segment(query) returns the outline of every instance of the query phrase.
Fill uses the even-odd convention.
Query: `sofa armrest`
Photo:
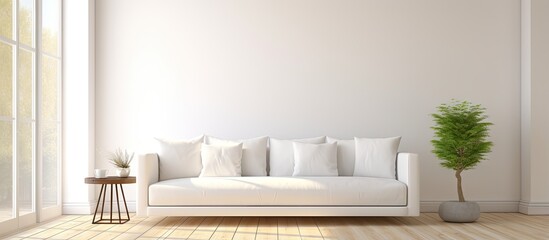
[[[148,215],[147,211],[148,203],[148,191],[150,185],[159,181],[159,161],[157,153],[148,153],[146,154],[139,154],[137,157],[138,162],[137,185],[137,202],[136,215],[140,217]]]
[[[408,194],[407,195],[407,203],[409,210],[408,216],[419,216],[419,209],[420,211],[419,202],[420,189],[419,182],[419,168],[418,155],[413,153],[398,153],[397,160],[397,179],[407,185]]]

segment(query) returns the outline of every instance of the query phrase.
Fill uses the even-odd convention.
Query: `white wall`
[[[468,100],[485,105],[493,124],[491,138],[495,145],[489,159],[464,175],[465,198],[484,202],[484,211],[494,206],[508,210],[517,209],[520,192],[520,0],[466,0],[444,1],[434,0],[352,1],[303,0],[291,1],[269,0],[235,0],[231,1],[177,0],[96,0],[96,145],[99,150],[111,150],[119,146],[141,152],[153,136],[188,138],[204,133],[227,138],[243,138],[264,135],[286,138],[326,135],[344,138],[356,136],[369,137],[403,135],[400,151],[419,152],[421,160],[421,199],[424,203],[424,210],[432,210],[438,201],[457,199],[453,173],[441,167],[431,152],[432,122],[430,115],[437,105],[453,98]],[[96,155],[96,166],[111,168],[103,155]],[[130,186],[128,201],[135,199],[133,190]]]
[[[547,146],[549,139],[549,110],[547,106],[549,99],[547,92],[549,88],[549,70],[547,66],[549,59],[549,24],[549,1],[543,0],[522,0],[522,66],[521,70],[522,76],[522,86],[521,90],[522,106],[521,135],[522,141],[521,152],[522,163],[521,167],[522,175],[520,212],[528,214],[549,214],[549,174],[547,174],[549,167],[549,150]]]
[[[93,186],[84,184],[84,176],[92,176],[95,163],[94,137],[95,133],[94,124],[95,120],[94,67],[94,0],[78,1],[64,0],[63,5],[63,52],[64,56],[63,77],[64,81],[63,88],[63,190],[63,214],[83,214],[90,213],[90,207],[96,199]]]

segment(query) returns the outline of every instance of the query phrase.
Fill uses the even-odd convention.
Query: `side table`
[[[101,178],[89,177],[85,178],[85,184],[101,184],[101,188],[100,193],[94,213],[94,216],[92,220],[92,224],[122,224],[130,220],[129,214],[123,189],[122,184],[127,184],[136,183],[136,177],[128,177],[124,178],[120,177],[110,176],[105,178]],[[107,189],[107,185],[110,185],[110,218],[103,219],[104,208]],[[113,210],[112,212],[113,204],[113,184],[116,190],[116,200],[118,208],[118,219],[113,219]],[[122,196],[126,212],[127,218],[123,219],[121,216],[120,207],[120,201],[118,193],[118,187],[119,185]],[[99,205],[103,197],[100,218],[96,221],[96,216],[98,212]]]

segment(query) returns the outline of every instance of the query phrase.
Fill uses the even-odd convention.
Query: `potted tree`
[[[116,171],[118,176],[121,177],[128,177],[130,173],[130,164],[132,161],[134,156],[134,152],[130,155],[126,150],[123,151],[119,148],[112,152],[109,158],[110,162],[115,166],[118,167]]]
[[[437,107],[438,112],[431,115],[436,125],[431,128],[435,131],[435,138],[431,142],[434,148],[432,151],[441,161],[441,165],[446,168],[453,170],[457,181],[457,190],[459,201],[443,202],[439,207],[439,215],[444,221],[451,222],[475,222],[480,216],[480,210],[479,205],[475,202],[469,202],[465,200],[462,188],[462,172],[473,168],[481,161],[486,159],[486,155],[491,152],[492,142],[488,141],[489,133],[489,127],[493,124],[486,121],[485,109],[479,105],[475,105],[467,101],[460,101],[454,100],[448,104],[442,104]]]

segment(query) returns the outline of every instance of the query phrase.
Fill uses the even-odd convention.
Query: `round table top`
[[[122,177],[113,176],[109,176],[105,178],[85,177],[85,183],[88,184],[127,184],[136,183],[136,176]]]

